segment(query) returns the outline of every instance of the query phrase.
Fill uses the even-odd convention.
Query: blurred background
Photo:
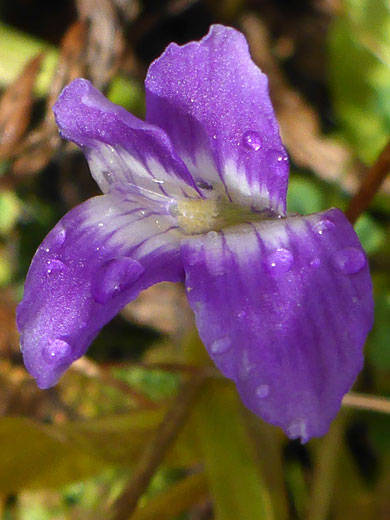
[[[102,331],[84,358],[75,364],[54,389],[39,391],[21,363],[14,311],[23,291],[23,283],[31,258],[44,236],[68,210],[98,192],[83,157],[76,147],[59,139],[51,108],[62,88],[75,77],[87,77],[112,100],[142,117],[144,110],[143,80],[148,66],[171,41],[182,43],[203,37],[214,22],[235,26],[247,36],[254,61],[269,75],[272,98],[291,161],[291,177],[288,196],[289,211],[309,214],[335,205],[344,209],[390,137],[390,3],[386,0],[0,0],[0,517],[6,520],[86,519],[231,520],[384,520],[390,518],[390,180],[385,181],[370,207],[359,219],[355,227],[370,258],[375,289],[376,323],[367,343],[365,367],[327,436],[304,445],[287,439],[280,430],[262,422],[242,407],[231,384],[209,367],[205,382],[187,352],[202,348],[193,332],[192,318],[181,285],[161,284],[143,293]]]

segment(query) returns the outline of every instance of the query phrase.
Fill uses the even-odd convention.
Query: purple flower
[[[146,123],[105,99],[88,81],[79,78],[64,89],[54,108],[57,122],[63,137],[79,145],[87,157],[93,177],[104,193],[71,210],[49,233],[35,255],[27,277],[24,298],[18,309],[18,322],[25,365],[42,389],[52,386],[73,361],[82,356],[100,329],[142,290],[160,281],[185,282],[188,299],[194,312],[199,334],[218,369],[235,383],[245,405],[261,418],[283,428],[289,437],[305,440],[325,433],[363,364],[362,349],[373,319],[372,289],[366,256],[351,225],[338,208],[307,216],[288,215],[285,209],[289,164],[269,97],[266,76],[252,63],[244,36],[232,28],[214,25],[204,39],[181,46],[172,43],[150,67],[146,81]]]

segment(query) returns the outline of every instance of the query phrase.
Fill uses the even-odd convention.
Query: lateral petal
[[[295,217],[232,227],[221,232],[189,238],[182,242],[181,252],[186,276],[186,287],[189,301],[194,312],[200,336],[214,362],[224,375],[234,380],[245,405],[265,420],[283,428],[290,438],[299,438],[304,442],[314,436],[323,435],[339,409],[342,397],[350,388],[362,367],[364,342],[373,322],[372,288],[366,256],[353,229],[340,210],[332,209],[326,212],[305,217]]]
[[[182,46],[170,44],[161,57],[150,66],[146,80],[146,120],[164,129],[170,137],[175,149],[201,187],[204,183],[206,196],[210,185],[237,203],[261,210],[270,209],[284,215],[288,174],[288,158],[280,139],[278,125],[269,96],[267,78],[251,59],[245,37],[235,29],[214,24],[207,36],[198,42],[192,42]]]
[[[103,192],[107,192],[115,185],[121,184],[123,190],[128,184],[171,196],[196,196],[197,189],[192,178],[183,162],[176,154],[168,137],[162,129],[138,119],[123,108],[112,103],[107,99],[85,79],[76,79],[62,91],[53,109],[62,137],[74,142],[82,148],[88,160],[92,175]]]
[[[179,281],[184,279],[178,246],[180,234],[166,205],[147,198],[125,196],[115,192],[90,199],[66,214],[47,236],[35,254],[26,279],[24,297],[18,308],[17,315],[18,328],[21,335],[21,347],[26,367],[36,379],[39,387],[46,388],[53,386],[73,361],[83,355],[100,329],[143,289],[160,281]]]

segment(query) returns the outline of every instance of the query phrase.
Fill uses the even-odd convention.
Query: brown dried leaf
[[[296,164],[312,170],[322,178],[328,181],[336,181],[349,191],[356,189],[357,183],[356,175],[346,175],[352,161],[351,152],[347,147],[326,138],[321,135],[319,118],[314,109],[308,105],[298,92],[292,89],[289,85],[271,52],[271,46],[267,30],[260,20],[253,15],[247,15],[241,19],[241,25],[248,38],[253,58],[257,65],[269,76],[270,92],[280,125],[283,140]]]
[[[117,12],[112,2],[108,0],[78,0],[77,4],[79,13],[81,19],[89,22],[88,38],[86,53],[86,62],[91,80],[97,88],[101,88],[106,85],[116,72],[118,68],[124,47],[124,41]]]
[[[0,100],[0,159],[6,158],[12,151],[23,135],[29,123],[33,99],[33,90],[36,78],[39,71],[43,56],[43,54],[39,54],[28,61],[22,71],[13,83],[8,86]]]
[[[74,79],[84,75],[86,70],[85,57],[86,36],[87,32],[86,23],[82,22],[75,22],[69,29],[62,40],[59,58],[58,65],[50,86],[46,107],[45,117],[39,126],[32,132],[27,137],[17,151],[18,155],[13,166],[13,174],[19,175],[33,174],[45,167],[48,163],[56,149],[60,146],[60,139],[52,110],[52,107],[64,86]]]
[[[0,355],[2,359],[12,358],[15,354],[19,354],[19,336],[16,328],[15,315],[16,306],[7,298],[6,300],[0,299]]]
[[[86,70],[86,56],[87,34],[88,31],[86,22],[82,21],[78,21],[72,24],[64,36],[61,43],[59,59],[57,69],[50,86],[48,100],[48,110],[46,114],[47,118],[54,122],[51,109],[64,86],[76,78],[85,76]]]

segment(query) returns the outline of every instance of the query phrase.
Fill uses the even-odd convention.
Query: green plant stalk
[[[256,458],[253,446],[246,427],[242,407],[234,386],[226,380],[214,381],[210,379],[205,386],[195,407],[193,419],[194,434],[198,437],[200,454],[204,463],[210,490],[213,497],[215,520],[273,520],[274,516],[269,493],[259,472],[259,466],[255,463]],[[197,364],[209,363],[206,359],[205,349],[195,333],[186,346],[187,361]]]

